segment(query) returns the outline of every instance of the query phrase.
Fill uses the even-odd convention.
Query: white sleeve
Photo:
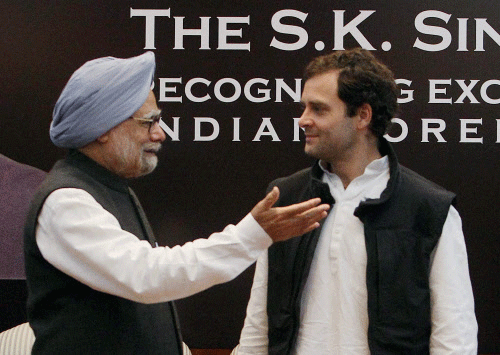
[[[207,239],[198,239],[182,246],[152,248],[150,244],[121,229],[117,219],[107,211],[88,193],[82,189],[66,188],[53,191],[46,200],[39,216],[36,237],[37,244],[44,258],[58,269],[94,289],[142,303],[152,303],[169,301],[189,296],[220,283],[230,281],[251,265],[263,251],[272,244],[272,240],[249,213],[237,226],[229,225],[222,232],[213,234]]]
[[[449,212],[439,241],[434,252],[430,275],[431,305],[431,312],[432,330],[430,342],[430,355],[477,355],[477,337],[478,327],[475,315],[473,293],[469,275],[467,255],[463,232],[461,219],[456,209],[452,206]]]
[[[267,306],[268,261],[268,253],[266,251],[258,258],[249,302],[247,308],[247,312],[240,338],[239,345],[238,355],[268,355],[268,329]]]

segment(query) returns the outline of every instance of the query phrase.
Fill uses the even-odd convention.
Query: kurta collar
[[[390,143],[386,139],[382,138],[380,139],[379,150],[382,156],[388,155],[390,176],[387,186],[378,199],[369,199],[361,203],[355,211],[355,215],[363,213],[365,208],[375,205],[381,204],[385,202],[389,199],[398,183],[400,169],[397,157]],[[324,194],[324,191],[317,185],[325,184],[321,182],[324,172],[319,160],[317,160],[311,170],[311,174],[313,190],[321,190]],[[335,201],[332,196],[331,200]],[[325,187],[329,190],[328,186]]]

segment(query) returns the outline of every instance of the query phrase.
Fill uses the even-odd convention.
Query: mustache
[[[148,151],[156,153],[161,149],[161,143],[157,143],[151,142],[150,143],[146,143],[143,145],[143,149],[144,151]]]

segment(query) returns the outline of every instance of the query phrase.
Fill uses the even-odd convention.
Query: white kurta
[[[117,219],[107,211],[86,191],[74,188],[64,188],[52,192],[46,200],[39,216],[36,237],[37,244],[44,258],[58,269],[94,289],[138,302],[145,303],[165,302],[189,296],[220,283],[230,281],[255,262],[258,256],[272,244],[272,240],[249,213],[238,225],[229,225],[222,232],[213,234],[207,239],[198,239],[181,246],[152,248],[150,244],[121,229]]]
[[[366,275],[367,259],[363,223],[352,214],[360,202],[369,198],[379,198],[389,179],[389,166],[387,156],[369,163],[363,175],[353,180],[345,190],[340,179],[326,170],[322,180],[327,183],[336,202],[323,227],[301,301],[300,325],[294,355],[369,355],[367,334],[368,324]],[[473,295],[469,276],[467,257],[460,216],[455,208],[451,207],[437,246],[433,252],[430,279],[432,315],[431,354],[451,354],[464,355],[477,353],[477,323],[475,318]],[[267,252],[258,260],[244,326],[240,340],[239,355],[264,355],[268,353],[267,320],[266,308],[267,300]]]

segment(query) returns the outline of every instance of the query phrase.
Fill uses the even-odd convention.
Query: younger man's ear
[[[372,109],[370,104],[366,103],[364,103],[359,107],[357,111],[357,115],[359,118],[357,123],[357,127],[360,129],[368,128],[371,122],[372,116]]]

